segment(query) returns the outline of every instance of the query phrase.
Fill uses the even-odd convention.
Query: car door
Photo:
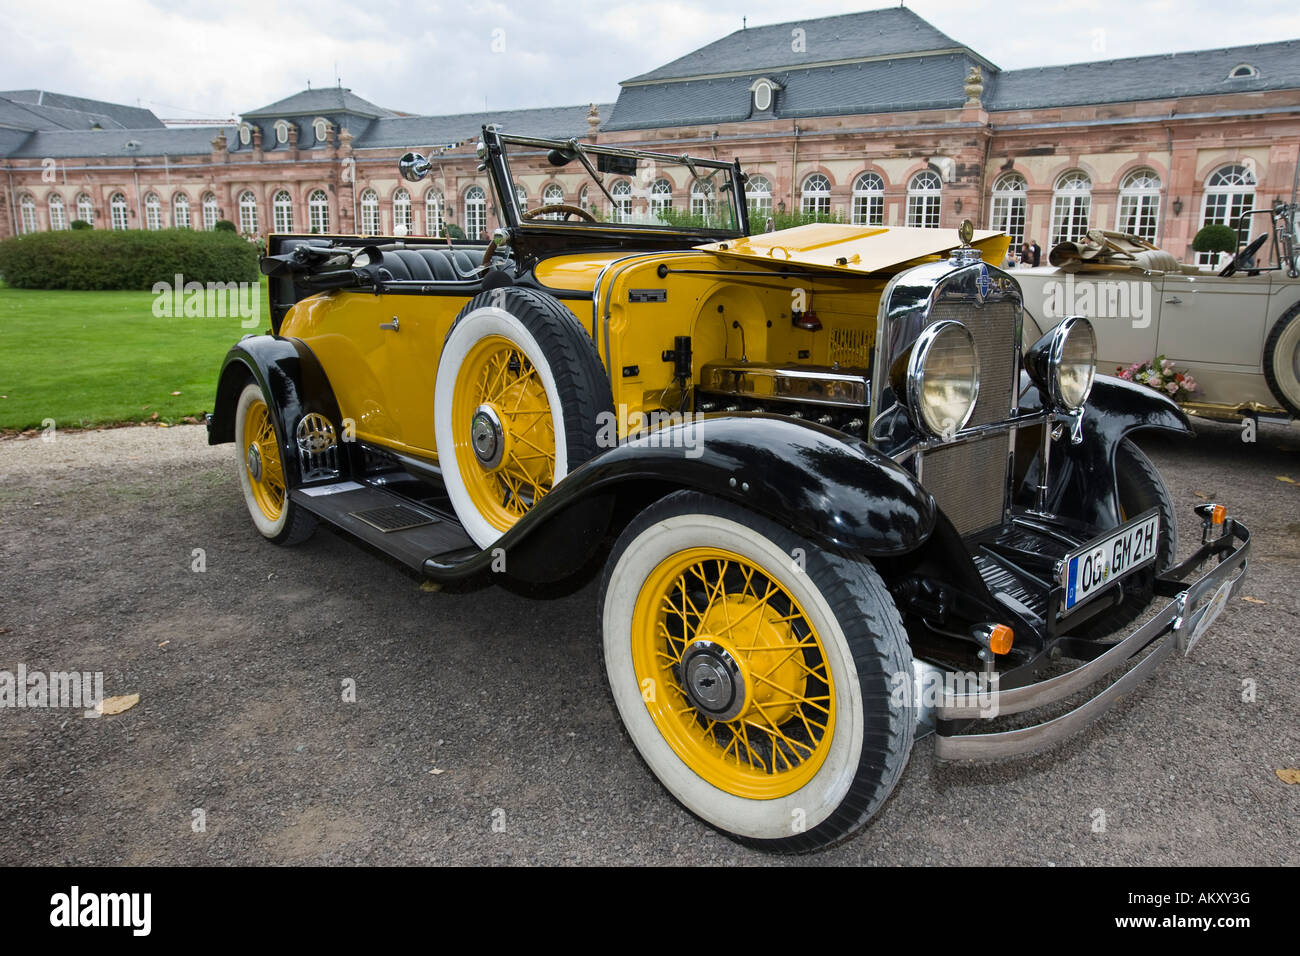
[[[1242,274],[1224,278],[1209,274],[1167,274],[1163,280],[1157,351],[1181,366],[1196,370],[1233,372],[1256,371],[1260,369],[1269,297],[1269,273],[1263,272],[1255,276]]]

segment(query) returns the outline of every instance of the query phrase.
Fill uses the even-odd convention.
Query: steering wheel
[[[564,213],[566,219],[572,215],[577,215],[585,221],[591,223],[599,222],[591,213],[578,206],[562,203],[544,205],[528,210],[520,214],[523,220],[529,221],[539,216],[556,213]]]
[[[1218,277],[1228,277],[1234,274],[1240,266],[1241,267],[1260,249],[1267,239],[1267,234],[1261,234],[1240,252],[1218,273]]]

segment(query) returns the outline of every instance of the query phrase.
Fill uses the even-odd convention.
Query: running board
[[[450,552],[479,551],[460,524],[453,518],[397,493],[355,481],[342,481],[330,484],[292,489],[289,495],[295,504],[411,568],[424,571],[427,559]]]

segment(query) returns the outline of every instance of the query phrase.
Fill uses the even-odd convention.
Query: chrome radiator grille
[[[1008,436],[1001,434],[979,441],[939,448],[924,453],[922,465],[922,485],[934,495],[936,502],[963,536],[1001,522],[1010,457]],[[963,323],[973,335],[980,362],[980,394],[968,427],[1005,421],[1010,416],[1017,378],[1015,366],[1016,307],[1012,301],[990,302],[983,308],[976,308],[967,301],[939,299],[930,313],[930,323],[951,319]]]

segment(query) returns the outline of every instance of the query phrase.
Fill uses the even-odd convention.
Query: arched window
[[[827,177],[820,173],[813,173],[804,179],[801,192],[801,211],[806,216],[828,216],[830,212],[830,183]]]
[[[766,227],[765,220],[772,215],[772,182],[762,175],[750,175],[745,184],[745,189],[750,220],[750,231],[757,231]]]
[[[1089,229],[1091,191],[1092,183],[1087,174],[1077,169],[1062,175],[1057,181],[1054,191],[1050,243],[1053,247],[1062,242],[1081,240]]]
[[[442,194],[435,188],[431,188],[426,193],[425,198],[427,235],[438,238],[443,237],[443,210],[444,206]]]
[[[290,124],[287,121],[281,120],[275,123],[274,127],[277,144],[287,144],[289,139],[289,128]]]
[[[109,203],[111,228],[115,230],[125,230],[129,228],[127,202],[123,193],[115,193],[111,195]]]
[[[589,190],[588,186],[584,185],[580,188],[579,195],[579,207],[588,211],[595,211],[592,210],[589,198]]]
[[[177,192],[173,197],[172,203],[173,209],[173,227],[178,228],[191,228],[190,200],[187,194],[183,192]]]
[[[209,231],[213,229],[219,217],[219,208],[217,198],[214,193],[208,192],[203,194],[201,198],[202,218],[202,225],[204,230]]]
[[[1208,179],[1206,185],[1202,225],[1221,224],[1236,229],[1241,228],[1248,240],[1251,224],[1254,218],[1249,215],[1254,205],[1256,177],[1251,169],[1241,164],[1233,164],[1218,168]],[[1218,267],[1221,253],[1198,253],[1197,260],[1198,265]],[[1244,222],[1239,222],[1243,217],[1247,217]]]
[[[50,225],[52,230],[61,231],[68,229],[68,223],[64,201],[62,196],[53,192],[48,198]]]
[[[394,234],[398,236],[411,235],[414,231],[413,208],[410,194],[405,188],[399,188],[393,196]]]
[[[473,184],[464,193],[465,211],[465,233],[468,240],[479,240],[485,238],[487,220],[486,211],[486,193],[482,187]]]
[[[691,215],[696,218],[705,226],[712,226],[714,217],[715,204],[713,187],[711,183],[697,181],[692,185],[690,197]]]
[[[1228,79],[1235,79],[1257,77],[1260,73],[1254,65],[1243,63],[1233,68],[1228,75]]]
[[[246,190],[238,196],[239,224],[241,233],[248,235],[255,235],[258,230],[257,204],[255,194],[250,190]]]
[[[30,194],[25,194],[19,199],[20,221],[21,233],[26,234],[37,232],[37,225],[36,202]]]
[[[162,229],[161,201],[157,194],[151,192],[146,195],[144,203],[146,229],[153,231]]]
[[[308,201],[309,229],[312,234],[327,234],[330,230],[330,218],[328,198],[324,190],[316,189],[309,194]]]
[[[93,226],[94,220],[94,205],[89,195],[83,193],[78,195],[76,200],[77,214],[77,218]]]
[[[251,139],[251,128],[249,124],[242,122],[238,128],[238,135],[240,143],[245,146],[250,145]]]
[[[542,196],[542,201],[543,205],[551,205],[564,203],[564,195],[563,190],[558,184],[552,183],[545,187]]]
[[[664,214],[673,207],[673,186],[669,180],[661,178],[656,180],[651,184],[649,192],[649,209],[652,215],[662,220]]]
[[[522,186],[517,184],[514,187],[514,192],[517,210],[521,213],[526,212],[529,207],[526,189]]]
[[[610,192],[613,199],[613,205],[611,211],[611,216],[614,221],[620,223],[630,222],[632,217],[632,192],[630,183],[626,180],[618,180],[611,185]]]
[[[272,200],[273,222],[274,232],[282,234],[291,233],[293,229],[293,206],[291,194],[286,190],[279,190],[273,196]]]
[[[912,177],[908,186],[906,222],[908,227],[938,228],[940,224],[940,215],[942,192],[942,183],[939,175],[932,170],[923,170]]]
[[[1131,171],[1121,182],[1118,211],[1117,231],[1137,235],[1151,243],[1155,243],[1158,230],[1161,182],[1158,174],[1150,168],[1141,168]]]
[[[852,222],[857,225],[883,225],[883,215],[884,183],[882,177],[872,171],[858,176],[853,185],[852,200]]]
[[[328,133],[329,125],[328,121],[322,117],[317,117],[313,123],[313,130],[316,142],[321,145],[326,142]]]
[[[990,220],[990,228],[1004,233],[1010,237],[1010,248],[1013,253],[1017,252],[1025,240],[1027,182],[1024,176],[1017,172],[1005,172],[994,181],[992,196],[992,208]]]
[[[367,189],[362,192],[360,199],[360,226],[362,235],[377,235],[380,231],[379,201],[377,193],[372,189]]]

